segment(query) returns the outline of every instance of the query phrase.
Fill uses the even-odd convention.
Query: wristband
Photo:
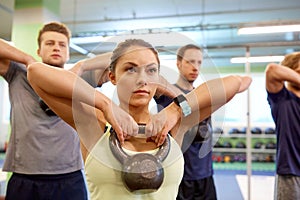
[[[191,108],[187,101],[187,99],[181,94],[179,95],[173,99],[174,103],[180,107],[184,116],[185,117],[191,114]]]

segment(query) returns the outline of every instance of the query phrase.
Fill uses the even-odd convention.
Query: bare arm
[[[7,71],[11,60],[17,62],[21,63],[26,65],[26,66],[36,61],[33,57],[27,54],[13,46],[6,41],[2,39],[0,39],[0,75],[4,75]]]
[[[131,116],[112,102],[110,99],[100,92],[95,89],[74,73],[66,70],[54,67],[41,63],[34,63],[28,67],[28,72],[27,76],[30,83],[39,96],[47,103],[52,110],[58,114],[61,118],[72,126],[77,129],[76,124],[82,122],[89,119],[85,118],[74,119],[74,112],[78,110],[85,113],[92,115],[96,113],[97,120],[104,123],[108,121],[117,133],[121,142],[123,142],[127,134],[136,134],[138,130],[138,126]]]
[[[76,63],[70,70],[71,71],[79,75],[79,76],[86,71],[95,70],[95,80],[98,80],[98,85],[101,85],[109,80],[108,77],[108,69],[110,62],[110,60],[112,53],[110,52],[102,54],[101,54],[89,59],[82,60]]]
[[[169,96],[167,97],[174,98],[180,94],[183,94],[183,92],[178,88],[172,84],[167,81],[164,77],[160,75],[159,79],[159,83],[157,84],[157,88],[155,96],[158,97],[160,97],[162,95]]]
[[[295,71],[289,68],[278,64],[273,63],[269,63],[271,64],[268,64],[265,71],[266,81],[266,87],[267,91],[272,92],[270,93],[275,93],[279,91],[283,88],[285,80],[286,81],[291,82],[297,84],[295,85],[300,85],[300,74]]]
[[[228,76],[223,78],[210,80],[200,85],[196,88],[186,95],[187,100],[192,109],[192,114],[184,118],[182,116],[180,108],[174,103],[172,103],[161,112],[157,114],[152,118],[152,122],[150,126],[154,132],[158,133],[156,139],[157,145],[162,144],[167,133],[171,130],[172,135],[180,138],[180,141],[182,136],[189,128],[203,120],[209,116],[215,111],[232,99],[236,94],[245,91],[249,87],[252,81],[251,77],[232,76]]]

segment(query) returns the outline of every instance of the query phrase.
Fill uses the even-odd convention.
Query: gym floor
[[[214,163],[215,178],[215,182],[217,191],[218,200],[248,200],[248,193],[247,189],[248,179],[246,172],[246,163]],[[250,198],[254,200],[273,200],[274,183],[275,171],[274,173],[275,167],[274,163],[252,163],[251,189],[251,193]],[[0,174],[0,195],[5,195],[6,177],[7,177],[6,173],[1,171]],[[4,153],[0,153],[0,167],[2,167],[5,155]]]
[[[218,200],[248,200],[248,178],[246,170],[246,163],[214,163],[215,179],[216,188],[217,192]],[[273,200],[274,187],[275,173],[275,163],[252,163],[252,175],[250,180],[251,184],[250,191],[250,199],[255,200]]]

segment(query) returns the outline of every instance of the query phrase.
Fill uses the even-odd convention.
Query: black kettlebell
[[[238,143],[237,141],[235,148],[239,148],[243,149],[246,148],[246,144],[244,142],[240,141]]]
[[[123,183],[127,189],[131,192],[136,193],[149,193],[157,191],[160,187],[163,181],[164,177],[164,170],[161,163],[167,156],[170,150],[170,136],[168,135],[164,143],[160,147],[157,153],[154,155],[147,153],[139,153],[132,156],[128,155],[122,148],[115,132],[112,128],[109,140],[110,149],[115,157],[122,165],[122,170],[121,174]],[[140,130],[144,128],[138,129]]]
[[[244,127],[238,130],[240,134],[246,134],[247,130],[247,129],[248,128]]]
[[[265,129],[265,134],[275,134],[275,129],[270,127]]]
[[[255,149],[259,149],[262,148],[263,144],[262,142],[256,142],[254,146]]]
[[[40,97],[39,99],[39,104],[42,110],[49,116],[56,116],[56,115],[48,106]]]
[[[271,141],[267,143],[265,147],[267,149],[276,149],[276,144],[273,142]]]
[[[231,128],[228,133],[231,134],[238,134],[239,132],[240,131],[236,128]]]
[[[255,127],[251,129],[251,133],[254,134],[261,134],[262,132],[262,131],[259,127]]]
[[[232,148],[232,144],[228,141],[223,142],[223,146],[222,144],[223,148]]]

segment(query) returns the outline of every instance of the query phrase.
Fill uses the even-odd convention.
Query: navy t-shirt
[[[277,174],[282,175],[286,175],[290,174],[293,175],[300,176],[300,98],[288,90],[284,86],[283,89],[277,93],[272,93],[268,92],[268,96],[267,99],[271,108],[272,116],[276,126],[277,144],[276,166],[276,170]]]
[[[199,123],[199,125],[205,125],[209,127],[210,132],[209,136],[205,141],[201,142],[193,142],[191,143],[189,139],[184,139],[183,142],[182,147],[185,164],[184,169],[184,173],[183,180],[197,180],[205,178],[213,175],[212,156],[212,138],[211,117],[210,117]],[[165,107],[169,105],[172,101],[172,99],[163,95],[158,98],[155,98],[155,100],[158,105],[158,111],[162,110]],[[175,86],[182,90],[185,94],[191,91],[184,90],[176,85]],[[188,137],[188,133],[186,133],[184,137]]]

